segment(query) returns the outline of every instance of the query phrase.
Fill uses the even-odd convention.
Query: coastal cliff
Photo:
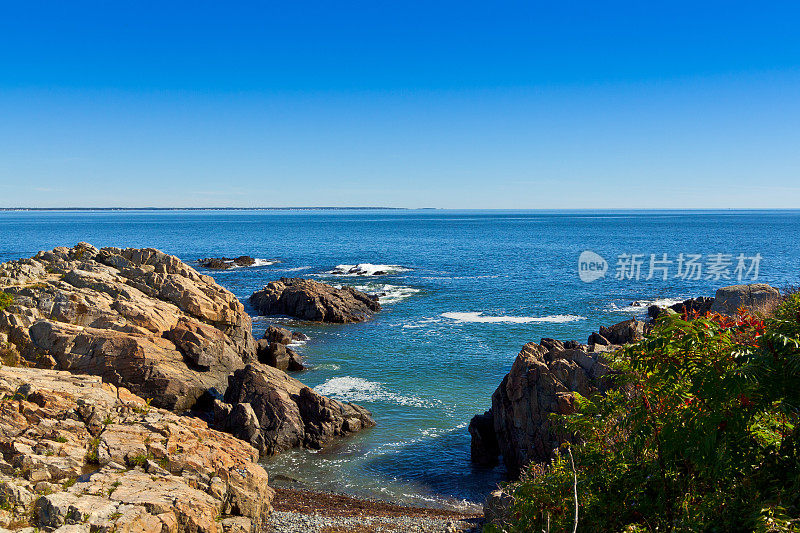
[[[235,295],[174,257],[154,249],[97,248],[81,242],[72,248],[60,247],[33,257],[0,264],[0,410],[0,504],[0,528],[36,527],[62,531],[135,531],[248,532],[261,530],[269,511],[273,492],[258,458],[298,446],[318,449],[331,440],[374,425],[370,412],[358,406],[323,397],[280,369],[303,368],[298,356],[283,345],[288,333],[273,328],[269,338],[259,343],[253,338],[250,317]],[[259,359],[272,362],[275,368],[259,363]]]

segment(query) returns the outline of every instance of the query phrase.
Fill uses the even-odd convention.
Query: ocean
[[[583,340],[600,326],[644,315],[649,302],[668,303],[695,296],[712,296],[717,288],[741,282],[766,282],[780,288],[800,284],[800,211],[596,211],[284,210],[122,210],[114,211],[0,211],[0,261],[32,256],[38,251],[85,241],[97,246],[155,247],[191,263],[205,257],[249,255],[258,259],[256,266],[206,272],[245,302],[252,292],[280,276],[305,277],[381,294],[384,309],[367,323],[324,326],[275,317],[254,317],[254,333],[259,336],[272,322],[307,334],[311,339],[297,348],[311,368],[294,376],[325,395],[361,404],[373,412],[377,426],[317,451],[294,450],[263,461],[275,485],[334,491],[410,504],[468,508],[478,505],[503,476],[502,467],[483,469],[470,465],[468,420],[490,407],[490,398],[524,343],[546,337]],[[360,265],[359,274],[348,274],[351,265]],[[579,258],[584,250],[586,260],[579,272]]]

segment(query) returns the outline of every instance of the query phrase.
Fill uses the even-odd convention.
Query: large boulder
[[[575,392],[587,396],[606,389],[610,381],[606,376],[611,370],[607,363],[608,353],[617,350],[622,343],[634,342],[642,338],[642,322],[631,320],[600,330],[604,335],[595,332],[589,339],[590,345],[585,345],[572,341],[563,342],[553,339],[541,339],[540,344],[528,343],[521,350],[510,370],[492,396],[492,408],[484,414],[475,416],[470,423],[472,462],[481,465],[494,465],[501,454],[509,476],[515,479],[529,462],[549,462],[558,446],[574,437],[566,433],[553,422],[552,414],[571,414],[575,408]]]
[[[264,455],[271,455],[293,447],[320,448],[334,437],[343,436],[376,425],[368,410],[351,403],[344,403],[322,396],[279,369],[255,363],[233,373],[224,398],[226,403],[215,402],[215,423],[219,428],[230,432],[253,445]]]
[[[247,525],[244,531],[260,531],[271,508],[273,492],[268,486],[268,474],[257,462],[260,454],[252,446],[230,435],[209,428],[203,421],[149,406],[147,402],[126,389],[101,382],[99,377],[43,369],[2,367],[0,373],[0,451],[6,468],[0,474],[0,490],[9,510],[0,515],[0,528],[27,525],[48,531],[84,527],[81,531],[197,532],[223,533],[222,521],[232,519]]]
[[[224,392],[229,374],[255,359],[256,344],[251,331],[251,321],[238,299],[208,276],[202,275],[175,257],[153,249],[96,248],[84,242],[72,248],[59,247],[27,259],[0,264],[0,289],[13,297],[13,303],[0,312],[0,333],[30,365],[102,376],[104,381],[128,387],[136,394],[153,400],[153,405],[179,411],[189,409],[209,388]]]
[[[377,296],[372,296],[350,287],[337,288],[320,282],[299,278],[281,278],[280,280],[271,282],[261,290],[251,294],[250,302],[261,315],[286,315],[305,320],[339,323],[357,322],[367,320],[381,308]]]
[[[717,290],[711,310],[713,312],[731,316],[735,316],[739,308],[745,308],[751,312],[768,314],[781,302],[781,296],[779,291],[767,284],[761,283],[760,284],[738,285],[724,287]]]
[[[260,339],[257,345],[257,357],[258,361],[272,367],[285,371],[300,371],[305,369],[301,356],[284,344],[276,342],[271,342],[265,339]]]

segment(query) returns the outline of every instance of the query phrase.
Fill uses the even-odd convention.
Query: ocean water
[[[362,404],[373,412],[378,425],[317,452],[294,450],[264,461],[274,484],[334,491],[413,504],[459,507],[476,506],[503,476],[502,468],[480,469],[469,464],[469,418],[490,407],[490,397],[524,343],[546,337],[584,340],[599,327],[645,313],[648,301],[669,302],[692,296],[712,295],[717,287],[753,279],[758,261],[758,280],[780,287],[800,284],[800,211],[766,212],[544,212],[411,210],[317,211],[92,211],[0,212],[0,261],[31,256],[40,250],[87,241],[97,246],[156,247],[191,263],[202,257],[248,255],[259,258],[257,266],[209,273],[246,303],[249,294],[281,276],[302,276],[382,294],[384,310],[367,323],[324,326],[275,317],[253,317],[256,336],[272,322],[306,333],[311,339],[296,348],[312,368],[295,376],[321,393]],[[590,283],[580,281],[577,257],[587,249],[608,261],[606,276]],[[678,255],[684,254],[683,275],[691,253],[703,267],[698,280],[678,276]],[[651,254],[673,263],[658,263],[648,281]],[[639,277],[629,266],[640,263]]]

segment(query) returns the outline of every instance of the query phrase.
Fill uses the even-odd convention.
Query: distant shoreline
[[[0,208],[0,211],[290,211],[301,210],[306,211],[329,210],[400,210],[423,209],[439,209],[437,208],[409,208],[387,207],[373,207],[365,206],[363,207],[26,207]]]

